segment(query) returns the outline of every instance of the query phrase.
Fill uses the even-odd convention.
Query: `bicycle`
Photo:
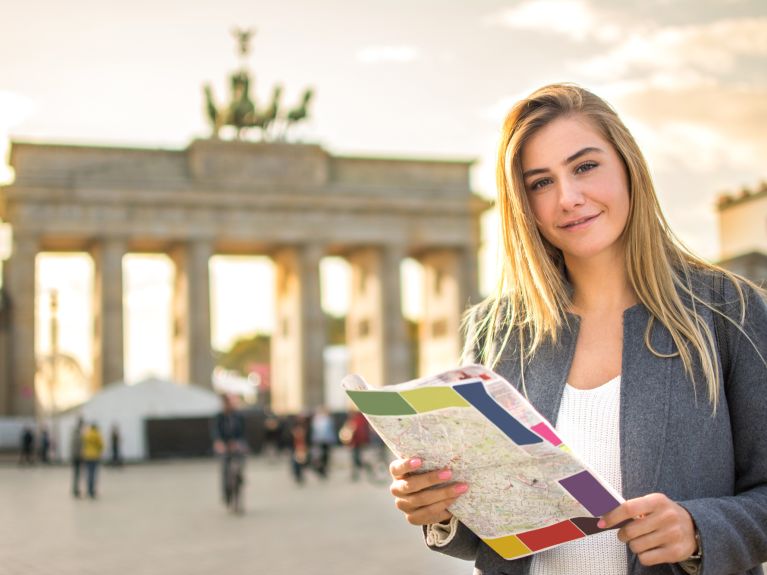
[[[222,459],[222,478],[224,490],[224,501],[226,506],[229,511],[235,514],[240,515],[244,513],[244,491],[243,487],[245,482],[245,447],[242,442],[231,441],[221,453]]]

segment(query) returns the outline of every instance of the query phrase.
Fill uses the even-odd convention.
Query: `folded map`
[[[602,531],[597,526],[598,518],[623,502],[622,497],[573,453],[558,436],[552,425],[503,377],[480,365],[468,365],[436,375],[382,388],[372,388],[359,375],[348,375],[342,382],[346,392],[390,449],[400,458],[421,457],[424,471],[446,467],[453,471],[453,480],[468,483],[469,489],[448,508],[454,516],[505,559],[515,559]]]

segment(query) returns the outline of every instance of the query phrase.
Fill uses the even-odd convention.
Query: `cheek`
[[[528,196],[529,207],[532,214],[537,228],[541,230],[547,226],[547,220],[551,219],[546,216],[548,211],[545,203],[540,196],[534,196],[532,197]]]
[[[627,225],[630,208],[630,199],[629,194],[627,189],[617,201],[618,214],[622,223],[622,229]]]
[[[552,212],[544,201],[533,201],[531,198],[530,203],[530,209],[534,220],[535,226],[541,236],[551,243],[553,238],[552,230],[554,219]]]

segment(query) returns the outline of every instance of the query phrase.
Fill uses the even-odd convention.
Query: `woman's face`
[[[523,146],[521,160],[526,193],[540,233],[553,245],[562,251],[568,264],[592,259],[598,256],[622,256],[623,252],[619,239],[626,225],[629,211],[628,179],[623,162],[614,148],[589,121],[579,115],[556,119],[535,133]]]

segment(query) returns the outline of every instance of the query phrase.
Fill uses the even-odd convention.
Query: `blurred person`
[[[352,460],[351,479],[356,482],[359,478],[360,472],[364,470],[370,477],[374,473],[371,464],[364,459],[364,449],[370,442],[370,428],[366,419],[362,413],[356,409],[352,409],[349,413],[340,433],[342,442],[349,446]]]
[[[264,408],[264,450],[270,457],[278,456],[282,448],[282,440],[283,426],[279,417],[273,411],[269,406]]]
[[[212,423],[211,434],[213,438],[213,452],[221,458],[221,490],[224,504],[228,508],[239,502],[235,497],[235,489],[239,494],[239,489],[244,481],[244,461],[247,450],[245,418],[239,410],[239,402],[237,396],[230,394],[221,395],[222,411],[217,414]],[[233,481],[232,476],[234,471],[238,471],[237,476]]]
[[[551,421],[578,455],[627,499],[597,521],[602,532],[518,559],[506,561],[450,514],[450,504],[473,486],[452,480],[449,467],[420,473],[425,463],[417,454],[391,462],[391,493],[410,524],[421,525],[429,548],[474,562],[476,575],[599,573],[604,575],[759,574],[767,553],[767,309],[763,292],[749,281],[694,256],[675,238],[661,211],[647,165],[635,141],[612,107],[597,96],[572,84],[553,84],[539,89],[513,106],[504,124],[497,166],[498,194],[504,262],[496,294],[467,314],[465,363],[482,362],[518,386],[540,412]]]
[[[25,426],[22,431],[20,438],[20,448],[19,465],[25,465],[23,464],[33,465],[35,462],[34,456],[35,446],[35,438],[33,429],[29,426]]]
[[[303,471],[309,462],[309,443],[308,439],[309,433],[309,423],[308,418],[304,415],[298,415],[287,425],[290,432],[291,446],[291,471],[296,484],[303,485],[304,481],[304,475]]]
[[[311,419],[311,442],[315,469],[322,478],[326,478],[329,471],[329,465],[332,446],[337,442],[337,435],[333,419],[326,406],[320,406],[316,410]]]
[[[104,450],[104,442],[98,426],[95,422],[86,427],[82,437],[82,443],[81,456],[86,468],[88,496],[92,499],[96,499],[97,495],[98,470],[100,461]]]
[[[70,451],[72,467],[72,492],[74,497],[79,498],[81,494],[80,489],[80,482],[82,459],[83,438],[84,428],[84,421],[82,417],[78,417],[70,438]]]
[[[40,433],[40,437],[38,453],[40,461],[45,464],[50,463],[50,459],[51,443],[49,432],[46,426],[42,426]]]
[[[122,466],[121,445],[121,434],[118,426],[116,423],[112,425],[110,433],[110,444],[111,458],[110,463],[114,466]]]

